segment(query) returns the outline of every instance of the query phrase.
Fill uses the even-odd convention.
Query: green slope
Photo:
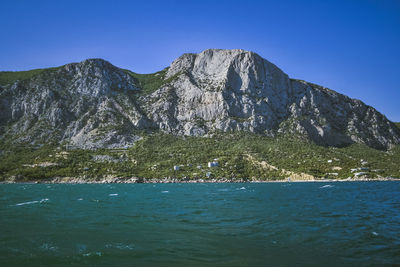
[[[150,74],[141,74],[135,73],[129,70],[122,70],[131,75],[135,80],[137,88],[138,86],[141,90],[141,94],[144,95],[153,93],[155,91],[160,88],[160,87],[169,83],[178,77],[181,73],[178,73],[166,79],[166,74],[168,70],[169,67],[166,68],[158,72]]]
[[[354,176],[349,169],[361,167],[369,167],[368,177],[400,177],[400,147],[398,146],[388,151],[375,150],[364,145],[355,144],[344,148],[322,147],[298,139],[278,138],[270,138],[252,134],[226,134],[216,135],[212,138],[198,137],[179,137],[163,134],[147,135],[133,147],[127,150],[111,150],[103,149],[95,151],[81,150],[64,151],[62,147],[58,149],[54,146],[44,146],[38,149],[30,147],[2,147],[3,154],[0,158],[0,179],[7,179],[14,175],[23,180],[40,179],[58,176],[63,177],[72,177],[85,176],[88,180],[100,178],[109,175],[120,177],[162,178],[167,177],[197,179],[206,177],[207,172],[211,172],[213,177],[220,178],[236,178],[270,180],[283,179],[289,176],[288,172],[299,174],[303,173],[312,175],[316,178],[345,178]],[[96,155],[105,155],[109,157],[104,163],[93,160]],[[207,168],[207,163],[217,158],[220,166],[212,168]],[[42,167],[33,165],[47,162],[58,164],[53,166]],[[174,165],[181,166],[179,171],[172,170]],[[368,163],[361,165],[362,160]],[[201,169],[196,167],[202,165]]]
[[[18,80],[25,80],[33,77],[45,71],[54,70],[55,70],[61,67],[55,67],[53,68],[36,69],[25,71],[1,71],[0,74],[0,86],[3,85],[11,84]]]

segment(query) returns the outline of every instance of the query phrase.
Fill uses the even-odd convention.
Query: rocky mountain
[[[118,68],[101,59],[89,59],[78,63],[74,63],[24,76],[17,73],[0,73],[0,138],[2,142],[31,143],[56,142],[82,148],[113,148],[130,146],[147,133],[161,131],[175,135],[208,136],[217,132],[246,131],[272,136],[288,134],[306,138],[320,145],[343,146],[353,143],[362,143],[375,148],[385,149],[400,143],[400,129],[375,109],[356,99],[352,99],[327,88],[300,80],[292,79],[276,66],[253,52],[238,50],[209,49],[197,54],[185,54],[178,58],[167,68],[155,74],[138,74]]]

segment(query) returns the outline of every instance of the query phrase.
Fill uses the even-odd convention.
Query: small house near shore
[[[208,166],[209,168],[214,167],[218,167],[219,166],[218,162],[214,161],[212,162],[208,162]]]

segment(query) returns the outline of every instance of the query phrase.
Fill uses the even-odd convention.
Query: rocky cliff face
[[[129,146],[139,138],[135,133],[135,123],[144,117],[137,111],[135,103],[126,96],[131,92],[139,90],[135,85],[132,77],[120,69],[101,59],[91,59],[78,63],[68,64],[55,70],[45,71],[29,79],[16,82],[3,88],[0,94],[1,98],[0,111],[1,115],[0,124],[3,128],[3,139],[14,139],[18,142],[42,143],[49,141],[64,142],[71,145],[84,148]]]
[[[44,142],[48,140],[68,143],[74,146],[86,148],[131,146],[146,131],[160,130],[172,134],[201,136],[216,132],[247,131],[269,135],[286,134],[303,136],[321,145],[341,146],[356,142],[379,148],[387,148],[400,142],[400,131],[396,126],[377,111],[358,100],[352,99],[326,88],[302,81],[291,79],[276,66],[252,52],[241,50],[228,50],[210,49],[198,54],[185,54],[178,58],[161,74],[155,74],[152,78],[157,86],[151,90],[144,90],[140,76],[118,68],[101,59],[86,60],[80,63],[69,64],[54,70],[45,71],[29,79],[6,85],[0,89],[0,114],[1,138],[22,142]]]

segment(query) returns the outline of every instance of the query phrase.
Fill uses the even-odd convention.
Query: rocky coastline
[[[357,177],[342,179],[303,179],[299,180],[293,179],[286,179],[268,180],[224,178],[196,179],[161,178],[141,178],[133,177],[129,178],[111,177],[96,179],[90,179],[78,177],[54,177],[56,178],[26,181],[13,178],[4,181],[0,181],[0,184],[26,183],[35,184],[115,184],[146,183],[154,183],[152,184],[161,183],[268,183],[285,182],[289,183],[306,182],[357,182],[380,181],[400,181],[400,178],[386,177],[373,178],[367,177]]]

